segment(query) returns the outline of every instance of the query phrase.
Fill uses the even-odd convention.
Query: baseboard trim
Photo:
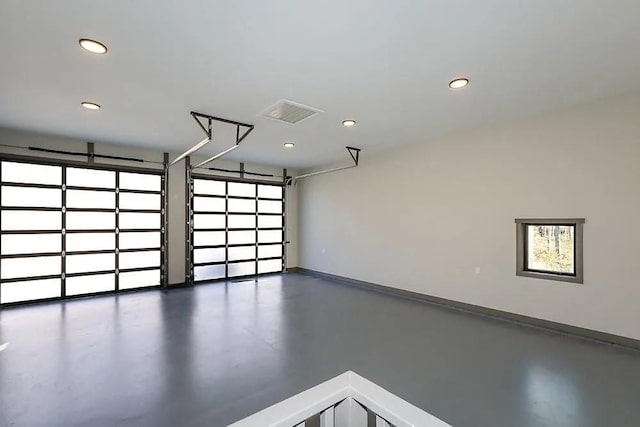
[[[297,273],[309,276],[326,279],[345,284],[400,297],[438,305],[448,308],[519,324],[543,329],[592,341],[620,346],[626,348],[640,351],[640,340],[560,323],[550,321],[499,310],[442,298],[354,279],[299,267],[289,269],[289,273]]]

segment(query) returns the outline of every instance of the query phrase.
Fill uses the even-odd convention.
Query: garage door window
[[[161,280],[162,240],[162,204],[163,176],[156,172],[136,172],[111,169],[96,165],[80,166],[61,164],[41,164],[3,159],[0,163],[0,213],[1,217],[0,284],[0,304],[118,291],[124,289],[158,286]]]
[[[193,276],[195,281],[203,281],[277,272],[283,271],[284,223],[284,212],[283,185],[276,185],[227,181],[198,177],[193,180],[193,241]]]

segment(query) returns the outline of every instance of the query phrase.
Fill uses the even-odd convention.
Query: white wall
[[[595,330],[640,339],[640,290],[638,254],[640,207],[640,92],[627,96],[608,99],[520,121],[500,124],[416,145],[407,145],[383,152],[361,154],[361,167],[306,179],[300,184],[300,267]],[[584,285],[515,276],[515,217],[585,217],[584,234]]]
[[[169,203],[169,284],[179,284],[185,281],[184,261],[185,257],[185,162],[182,161],[170,168],[168,189]],[[79,152],[87,152],[87,141],[4,128],[0,128],[0,152],[26,156],[56,158],[79,161],[86,161],[86,157],[73,157],[26,150],[18,147],[27,147],[32,146],[51,149]],[[297,266],[298,261],[297,246],[297,189],[291,187],[287,191],[288,203],[287,210],[288,240],[292,241],[289,246],[287,264],[288,268]],[[157,162],[163,162],[163,153],[159,151],[102,143],[95,143],[95,154],[101,154],[137,158]],[[96,159],[96,163],[116,164],[140,167],[162,169],[159,164]],[[282,169],[261,165],[245,164],[245,170],[260,173],[282,174]],[[208,166],[238,171],[240,163],[222,159],[209,164]],[[193,157],[192,164],[202,161],[206,157]],[[170,159],[176,158],[179,153],[170,153]],[[238,176],[233,174],[216,173],[219,175]],[[6,147],[11,144],[16,147]]]

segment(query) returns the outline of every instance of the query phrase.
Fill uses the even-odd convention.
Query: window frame
[[[516,276],[559,281],[580,284],[584,284],[583,259],[583,226],[585,222],[585,218],[516,218]],[[569,273],[545,271],[532,269],[527,268],[528,241],[527,230],[527,226],[567,226],[574,227],[574,274]]]

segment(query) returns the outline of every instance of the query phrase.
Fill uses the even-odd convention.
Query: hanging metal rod
[[[236,127],[236,145],[218,154],[195,166],[196,168],[208,163],[221,157],[229,152],[234,150],[249,134],[254,129],[254,125],[244,123],[192,111],[190,113],[193,118],[206,135],[206,138],[173,160],[168,166],[169,167],[175,164],[181,160],[197,151],[213,140],[213,122],[215,121],[235,125]],[[240,127],[247,128],[242,135],[240,133]]]
[[[361,149],[347,146],[346,148],[353,160],[355,164],[346,166],[333,168],[309,173],[297,176],[289,179],[287,183],[295,183],[297,180],[313,176],[344,170],[354,168],[358,166],[359,162],[359,156]]]
[[[244,173],[244,175],[250,175],[254,176],[267,177],[284,178],[284,176],[282,176],[271,174],[262,173],[246,171],[227,169],[210,167],[212,168],[205,168],[208,170],[220,172],[231,173],[239,174]]]
[[[193,167],[194,168],[198,168],[217,159],[239,147],[239,145],[235,145],[217,154],[198,164]]]
[[[204,146],[212,140],[208,137],[207,137],[193,147],[182,154],[175,159],[168,165],[169,167],[175,164],[184,158],[190,155]]]
[[[25,148],[31,151],[35,151],[47,153],[68,155],[71,156],[85,156],[89,157],[115,160],[119,160],[135,162],[160,163],[162,162],[154,162],[142,159],[117,156],[108,155],[94,154],[89,155],[87,152],[73,152],[60,150],[50,149],[35,147],[29,146],[31,147],[17,147],[20,148]]]
[[[294,177],[293,180],[296,181],[300,179],[323,174],[349,169],[357,167],[357,165],[353,164],[355,165],[344,166],[315,172],[301,175],[299,176]]]

